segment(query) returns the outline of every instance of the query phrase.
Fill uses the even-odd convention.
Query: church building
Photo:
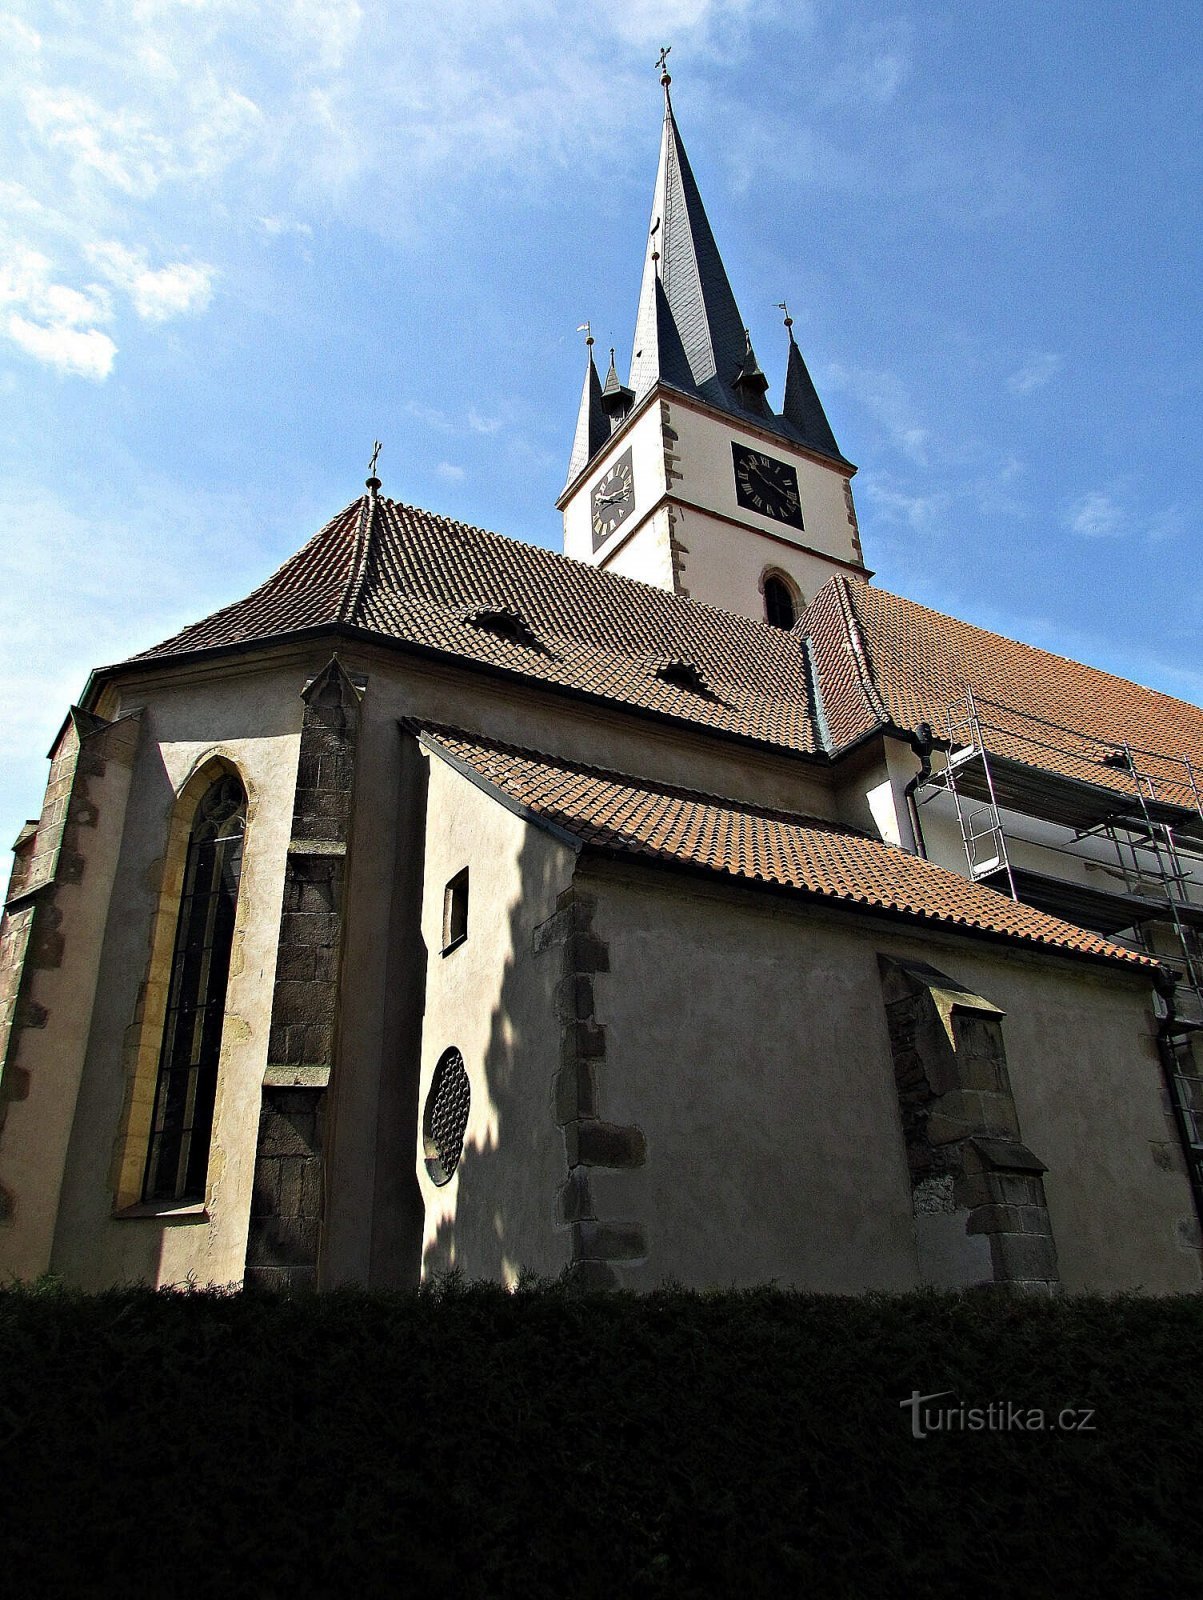
[[[390,499],[377,476],[252,594],[90,679],[55,739],[43,811],[18,836],[0,947],[0,1278],[55,1274],[71,1284],[409,1285],[454,1266],[471,1279],[568,1272],[590,1287],[778,1285],[833,1292],[981,1286],[1037,1292],[1200,1289],[1203,1081],[1194,1042],[1203,1023],[1203,710],[942,615],[875,587],[860,544],[852,479],[787,318],[780,409],[746,331],[678,131],[665,73],[663,130],[628,377],[596,368],[591,340],[563,494],[563,556]]]

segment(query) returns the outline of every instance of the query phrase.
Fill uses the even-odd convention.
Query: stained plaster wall
[[[321,644],[131,675],[105,690],[106,715],[145,706],[146,728],[132,779],[125,829],[106,923],[97,994],[55,1234],[54,1270],[91,1285],[121,1280],[230,1282],[241,1277],[302,708],[300,689],[328,661],[332,645]],[[398,1092],[396,994],[410,980],[410,950],[395,937],[409,855],[426,846],[406,821],[413,803],[399,718],[430,718],[592,763],[819,814],[832,810],[824,773],[809,765],[513,684],[367,646],[341,649],[344,666],[369,678],[361,714],[343,987],[340,1002],[340,1072],[332,1090],[331,1160],[323,1253],[325,1281],[411,1281],[408,1230],[421,1200],[410,1177],[414,1131],[411,1108],[382,1117],[382,1104]],[[214,754],[228,758],[244,776],[250,800],[238,926],[229,990],[206,1217],[115,1219],[112,1213],[130,1050],[155,1023],[145,984],[164,984],[166,972],[151,970],[150,938],[155,913],[164,907],[163,854],[175,796],[198,766]]]
[[[632,1171],[594,1174],[599,1212],[643,1226],[649,1247],[645,1263],[623,1269],[623,1282],[645,1287],[670,1274],[696,1286],[777,1280],[822,1291],[903,1288],[919,1282],[906,1167],[877,964],[878,952],[929,962],[1004,1009],[1003,1033],[1023,1139],[1049,1167],[1045,1185],[1066,1289],[1189,1291],[1200,1287],[1199,1253],[1191,1199],[1163,1093],[1147,986],[1075,963],[1037,959],[980,941],[902,934],[887,924],[788,905],[777,897],[701,887],[683,877],[592,867],[587,876],[598,903],[593,926],[609,949],[609,973],[596,979],[596,1012],[607,1037],[600,1113],[610,1121],[635,1124],[647,1135],[646,1164]]]
[[[129,1280],[176,1284],[192,1274],[201,1282],[229,1283],[241,1279],[280,914],[284,859],[290,828],[301,709],[296,672],[227,670],[201,681],[160,686],[143,697],[126,691],[125,708],[144,702],[144,731],[130,786],[124,834],[108,915],[95,1004],[55,1231],[52,1270],[89,1288]],[[177,794],[200,765],[217,755],[237,768],[248,791],[248,820],[225,1019],[206,1201],[207,1216],[115,1218],[114,1195],[132,1058],[143,1025],[160,1035],[169,950],[151,963],[150,935],[157,908],[174,893],[164,882],[164,851]]]
[[[86,732],[90,718],[69,718],[57,744],[35,849],[49,848],[57,859],[43,871],[37,902],[25,902],[15,915],[31,922],[33,939],[12,954],[25,968],[18,992],[13,971],[13,1033],[5,1061],[0,1146],[0,1191],[5,1201],[0,1233],[0,1277],[35,1278],[49,1269],[60,1192],[97,985],[101,946],[121,840],[132,767],[140,730],[137,716]],[[40,857],[34,853],[25,882],[37,872]]]
[[[563,968],[554,951],[535,952],[534,931],[556,912],[558,897],[571,885],[575,853],[547,833],[520,820],[435,756],[429,759],[429,802],[422,923],[428,959],[419,1102],[424,1108],[437,1061],[449,1046],[460,1049],[472,1091],[462,1157],[449,1183],[439,1187],[428,1174],[419,1127],[415,1155],[425,1214],[423,1274],[459,1266],[467,1276],[515,1281],[520,1268],[556,1274],[568,1263],[569,1233],[554,1226],[555,1199],[565,1175],[563,1138],[554,1115],[553,1086],[561,1055],[555,996]],[[466,866],[469,876],[468,937],[459,947],[442,954],[444,885]]]

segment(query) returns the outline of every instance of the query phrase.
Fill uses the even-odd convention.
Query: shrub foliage
[[[292,1596],[744,1594],[1094,1594],[1104,1574],[1124,1582],[1126,1594],[1190,1592],[1198,1546],[1203,1299],[1069,1298],[1053,1302],[931,1295],[839,1299],[775,1291],[584,1295],[543,1283],[511,1292],[450,1281],[411,1295],[338,1292],[310,1298],[132,1289],[88,1296],[46,1286],[0,1292],[0,1566],[9,1595]],[[1045,1412],[1046,1428],[959,1424],[916,1440],[905,1399],[947,1390],[941,1406]],[[1077,1412],[1072,1430],[1056,1426],[1065,1407]]]

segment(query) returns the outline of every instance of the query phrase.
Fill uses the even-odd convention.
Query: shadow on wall
[[[422,1252],[425,1278],[458,1269],[468,1278],[514,1283],[523,1268],[553,1276],[570,1263],[571,1231],[559,1212],[559,1191],[566,1177],[564,1135],[557,1123],[556,1078],[560,1063],[561,1027],[557,994],[565,970],[563,945],[545,941],[544,929],[570,879],[560,850],[549,849],[547,835],[528,825],[518,858],[519,886],[508,907],[479,903],[470,905],[468,945],[446,958],[453,962],[477,939],[495,939],[499,965],[484,1060],[473,1060],[466,1044],[472,1019],[465,1017],[463,1036],[428,1041],[431,1056],[455,1045],[462,1049],[471,1088],[471,1106],[462,1155],[449,1182],[436,1193],[446,1210]],[[418,1161],[422,1163],[425,1104],[418,1106]]]

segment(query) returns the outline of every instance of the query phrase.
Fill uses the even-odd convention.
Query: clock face
[[[737,501],[739,505],[801,530],[804,526],[801,512],[796,469],[791,465],[733,441],[732,447]]]
[[[593,488],[591,499],[593,546],[595,550],[618,528],[634,507],[634,489],[631,451],[629,447],[612,465]]]

